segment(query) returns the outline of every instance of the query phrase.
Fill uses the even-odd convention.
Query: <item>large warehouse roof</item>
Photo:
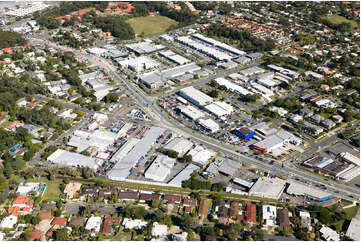
[[[129,44],[125,46],[131,49],[139,54],[141,54],[150,53],[158,50],[163,49],[166,47],[162,45],[155,45],[151,43],[145,41],[143,42],[136,43],[134,44]]]
[[[205,107],[206,110],[214,115],[218,117],[221,117],[226,115],[230,115],[234,110],[232,106],[233,105],[228,104],[225,102],[221,102],[215,101],[217,102],[213,102],[213,103],[206,106]]]
[[[234,176],[238,172],[241,167],[241,163],[236,161],[234,161],[230,159],[224,159],[224,160],[220,166],[218,170],[219,172],[230,176]]]
[[[168,184],[172,186],[181,187],[183,182],[184,181],[190,178],[191,174],[195,171],[199,169],[199,167],[193,164],[190,164],[182,170],[178,175],[171,180]]]
[[[170,174],[171,170],[175,164],[176,160],[167,156],[163,155],[158,155],[158,156],[153,162],[150,166],[145,173],[145,178],[150,179],[161,182],[163,182],[169,174]]]
[[[251,92],[244,88],[236,84],[231,82],[224,78],[220,77],[221,78],[216,78],[215,81],[220,85],[224,85],[229,91],[234,92],[243,96],[246,96],[248,94],[252,94]]]
[[[212,158],[215,154],[213,151],[205,149],[204,149],[196,153],[192,158],[193,162],[202,166],[206,164],[208,161],[208,160]]]
[[[287,189],[287,193],[292,195],[305,196],[311,197],[318,200],[322,199],[322,198],[330,196],[330,194],[324,191],[316,189],[291,180],[286,181],[290,184],[288,188]]]
[[[166,149],[173,150],[177,152],[178,152],[179,156],[182,156],[188,151],[192,148],[193,144],[193,143],[188,140],[183,138],[177,137],[170,141],[164,148]]]
[[[196,89],[192,86],[187,87],[183,88],[179,91],[180,96],[184,97],[187,100],[191,102],[196,105],[200,106],[204,106],[208,104],[209,103],[213,102],[213,98],[212,98],[204,93]]]
[[[282,193],[285,188],[285,181],[284,181],[280,179],[271,179],[263,177],[264,178],[260,177],[257,181],[252,187],[249,192],[249,195],[252,196],[267,197],[265,198],[279,199]]]
[[[159,66],[159,63],[156,61],[146,56],[141,56],[137,57],[123,60],[119,60],[117,61],[120,66],[124,68],[129,68],[137,72],[154,68]]]
[[[62,166],[85,167],[88,167],[93,169],[97,169],[103,162],[102,160],[75,153],[60,149],[56,151],[47,158],[47,160],[55,164]]]
[[[116,163],[115,162],[119,161],[125,157],[129,152],[140,140],[136,138],[132,137],[112,156],[111,161],[112,162]]]
[[[123,180],[127,178],[129,174],[131,169],[139,160],[144,158],[149,149],[153,144],[156,140],[165,130],[164,128],[156,127],[151,127],[144,135],[143,137],[126,156],[122,159],[112,168],[108,174],[108,178],[114,180]]]
[[[219,130],[219,126],[216,122],[211,119],[199,119],[198,121],[201,126],[213,133],[218,131]]]
[[[190,105],[179,105],[177,108],[185,115],[192,119],[192,120],[196,120],[204,116],[203,112],[194,107]]]

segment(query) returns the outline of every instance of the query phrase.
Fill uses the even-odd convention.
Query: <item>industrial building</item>
[[[176,162],[176,160],[165,155],[160,154],[157,157],[149,167],[144,174],[145,178],[153,180],[160,182],[163,182],[170,173],[172,169]]]
[[[194,121],[199,119],[200,118],[204,117],[204,113],[196,108],[190,105],[181,105],[177,106],[177,109],[181,111],[180,112]]]
[[[199,119],[198,122],[200,125],[208,131],[212,133],[214,133],[218,131],[219,131],[219,126],[216,122],[211,119]]]
[[[299,73],[296,72],[282,67],[280,67],[276,65],[271,64],[266,66],[273,71],[277,72],[281,74],[289,77],[293,79],[297,79],[299,77]]]
[[[218,169],[218,172],[224,175],[232,177],[236,176],[239,171],[241,167],[241,163],[240,162],[229,159],[223,158],[217,158],[223,160],[221,164]]]
[[[313,188],[294,181],[293,180],[289,180],[286,182],[290,184],[289,185],[287,189],[287,193],[291,195],[298,196],[305,196],[310,198],[316,201],[322,201],[327,200],[332,198],[332,196],[331,194],[324,191]]]
[[[335,177],[342,177],[342,175],[349,171],[353,168],[355,167],[355,165],[348,163],[337,161],[327,157],[317,156],[303,162],[302,165],[313,170],[313,171],[321,173],[327,175]]]
[[[164,148],[168,150],[173,150],[179,153],[179,157],[181,157],[185,154],[192,148],[193,144],[193,143],[186,139],[179,137],[175,137],[177,138],[172,139]]]
[[[255,133],[255,131],[250,129],[250,128],[245,127],[241,127],[243,128],[235,129],[231,132],[245,141],[247,141],[252,138],[254,137]]]
[[[95,170],[101,165],[103,164],[103,160],[94,158],[79,154],[60,149],[58,149],[52,154],[46,160],[52,163],[61,166],[84,167],[88,167]]]
[[[182,56],[177,54],[170,50],[166,50],[168,51],[163,51],[159,52],[160,55],[173,62],[179,65],[184,65],[191,61]]]
[[[204,93],[196,89],[192,86],[190,86],[188,87],[183,88],[177,93],[181,96],[190,102],[197,106],[202,107],[213,102],[213,98],[212,98]]]
[[[171,186],[182,187],[182,183],[186,180],[189,179],[192,173],[199,169],[199,166],[197,166],[193,164],[190,164],[186,167],[171,180],[171,181],[167,184]]]
[[[216,155],[213,151],[207,149],[203,149],[201,150],[195,154],[192,155],[192,159],[193,163],[199,165],[199,166],[203,166],[207,164],[207,163],[212,157]]]
[[[285,143],[287,143],[300,144],[301,140],[290,133],[286,132],[279,132],[277,133],[267,137],[263,140],[258,142],[253,145],[253,148],[261,151],[265,153],[268,153],[275,149],[282,147]]]
[[[241,56],[246,55],[246,52],[239,50],[231,46],[208,37],[202,35],[197,33],[198,34],[193,34],[192,37],[202,41],[206,43],[216,47],[224,51],[226,51],[234,55]]]
[[[69,146],[75,147],[77,149],[77,153],[88,149],[92,147],[97,147],[99,152],[100,151],[106,151],[110,144],[111,145],[116,139],[120,138],[118,134],[113,132],[102,130],[97,130],[92,133],[82,132],[81,133],[82,138],[76,135],[80,133],[74,133],[74,135],[70,137],[70,138],[67,144]]]
[[[23,6],[18,7],[20,8],[14,8],[6,12],[5,11],[5,15],[17,17],[23,17],[45,9],[49,7],[51,5],[48,5],[42,2],[31,2]]]
[[[126,143],[122,145],[122,147],[117,150],[112,157],[110,161],[114,163],[115,163],[123,159],[133,148],[140,140],[136,138],[132,137],[126,142]]]
[[[311,71],[306,71],[305,73],[306,77],[309,77],[315,80],[321,81],[322,80],[325,78],[324,75],[322,75],[318,73]]]
[[[108,178],[114,180],[122,180],[126,179],[129,175],[132,168],[141,160],[145,158],[149,150],[158,138],[165,132],[165,128],[155,127],[151,127],[144,135],[140,141],[136,143],[132,150],[123,158],[116,163],[114,167],[110,170],[108,174]]]
[[[176,41],[180,42],[180,43],[190,47],[204,54],[217,60],[218,61],[225,61],[230,60],[234,57],[216,49],[217,48],[211,47],[209,46],[193,40],[190,38],[185,36],[181,36],[176,39]]]
[[[182,65],[176,67],[164,70],[158,70],[144,74],[139,76],[139,80],[145,85],[149,88],[154,89],[154,88],[158,88],[162,86],[169,80],[188,73],[192,73],[201,70],[201,67],[193,63]]]
[[[248,195],[253,196],[263,197],[267,198],[274,199],[278,200],[282,194],[286,186],[286,181],[276,178],[271,179],[273,178],[260,177],[256,182],[251,188]]]
[[[232,182],[240,186],[245,187],[249,189],[254,185],[254,182],[249,182],[245,180],[238,178],[234,178],[233,180],[232,178]]]
[[[356,218],[352,218],[351,222],[347,230],[346,235],[347,236],[353,240],[356,241],[360,241],[360,219],[355,217]],[[360,211],[356,212],[359,213],[359,212]]]
[[[149,57],[145,56],[138,56],[140,57],[129,58],[131,59],[119,60],[117,61],[118,65],[122,67],[123,68],[128,68],[133,71],[136,72],[140,72],[151,69],[156,68],[157,68],[161,65],[156,61],[154,60]]]
[[[246,77],[255,75],[260,74],[265,72],[265,70],[259,67],[255,66],[253,67],[252,67],[245,69],[241,71],[240,72],[241,75],[246,76]]]
[[[222,102],[216,101],[204,107],[204,109],[212,114],[218,118],[220,118],[227,115],[231,115],[234,110],[233,106],[224,102]]]
[[[218,85],[224,86],[230,91],[238,94],[244,97],[245,96],[249,94],[251,94],[253,93],[244,88],[236,84],[231,82],[224,78],[220,77],[221,78],[216,78],[215,81],[216,81]]]
[[[131,44],[126,45],[126,47],[132,50],[138,54],[140,55],[144,54],[148,54],[165,48],[165,46],[163,45],[155,45],[151,43],[148,41],[144,41],[142,42]]]
[[[348,152],[340,152],[342,153],[338,154],[337,158],[341,160],[348,161],[346,162],[352,163],[358,166],[360,166],[360,158],[353,155]]]

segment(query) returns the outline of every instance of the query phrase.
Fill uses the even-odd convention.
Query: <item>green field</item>
[[[43,177],[42,178],[32,179],[27,180],[29,181],[38,182],[42,182],[47,184],[47,186],[45,192],[43,196],[43,200],[46,201],[55,201],[59,200],[61,192],[59,188],[59,186],[62,182],[62,180],[60,179],[54,179],[53,181],[49,181],[49,180]]]
[[[129,23],[133,29],[136,35],[140,35],[144,32],[144,37],[147,37],[164,33],[171,25],[173,25],[177,24],[177,22],[169,18],[162,16],[149,16],[145,17],[138,17],[127,20],[127,23]]]
[[[343,22],[349,22],[352,26],[353,28],[357,28],[358,26],[356,22],[352,20],[349,20],[342,16],[338,15],[333,15],[329,17],[321,17],[324,19],[328,21],[332,24],[337,25]]]

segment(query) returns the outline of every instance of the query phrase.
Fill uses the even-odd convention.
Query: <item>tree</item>
[[[214,191],[220,192],[224,190],[225,184],[221,182],[216,183],[212,184],[211,190]]]
[[[194,219],[190,216],[192,215],[186,214],[182,217],[181,224],[182,229],[186,230],[191,229],[194,223]]]
[[[36,215],[37,216],[33,216],[31,219],[31,224],[36,225],[40,223],[41,219],[39,216],[40,215]]]
[[[184,155],[182,159],[182,160],[184,163],[188,163],[192,162],[192,155],[188,154],[189,155]]]
[[[68,231],[66,228],[61,228],[63,229],[59,229],[55,231],[54,232],[54,236],[53,236],[56,241],[65,241],[69,240]]]
[[[172,158],[177,158],[179,154],[179,153],[173,150],[167,150],[167,155]]]
[[[118,102],[119,97],[117,93],[111,93],[107,94],[104,98],[104,101],[107,103],[114,103]]]

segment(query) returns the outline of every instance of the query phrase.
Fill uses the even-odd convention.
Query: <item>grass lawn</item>
[[[129,23],[133,29],[136,35],[140,35],[143,31],[144,32],[144,36],[147,37],[164,33],[171,25],[177,24],[177,21],[175,21],[169,18],[162,16],[147,16],[145,17],[138,17],[127,20],[127,23]]]
[[[349,208],[344,209],[344,211],[345,211],[347,215],[349,220],[351,220],[355,215],[359,207],[358,206],[354,206]]]
[[[329,17],[321,17],[326,20],[327,20],[331,23],[337,25],[343,22],[349,22],[352,26],[353,28],[357,28],[358,26],[356,22],[352,20],[349,20],[342,16],[338,15],[333,15]]]
[[[62,182],[62,180],[60,179],[54,179],[53,181],[49,181],[49,180],[43,177],[41,178],[34,179],[30,179],[27,181],[42,182],[47,184],[47,186],[45,192],[43,196],[43,200],[46,201],[55,201],[59,200],[59,197],[61,193],[59,186]]]

